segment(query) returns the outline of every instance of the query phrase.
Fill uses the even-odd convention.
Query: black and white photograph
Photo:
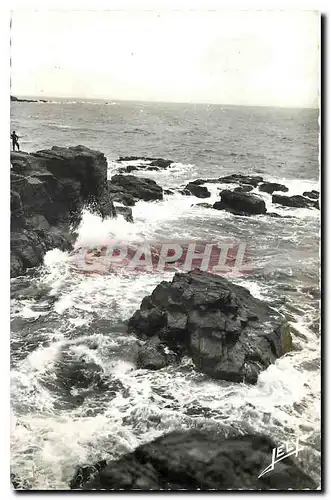
[[[10,16],[10,120],[10,130],[5,139],[10,157],[10,406],[10,487],[12,491],[206,492],[215,491],[314,491],[323,489],[321,439],[321,43],[322,13],[315,9],[254,9],[191,7],[143,7],[137,2],[136,8],[12,9]]]

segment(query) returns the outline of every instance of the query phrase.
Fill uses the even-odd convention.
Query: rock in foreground
[[[214,203],[213,208],[220,210],[225,210],[236,215],[247,216],[251,215],[264,214],[267,212],[264,200],[256,196],[249,194],[241,192],[236,192],[229,190],[224,190],[220,192],[221,201]]]
[[[94,468],[90,467],[81,468],[81,472],[73,480],[71,484],[72,489],[97,490],[211,490],[241,489],[266,490],[274,489],[283,490],[291,489],[295,490],[316,489],[316,484],[299,466],[291,456],[275,464],[275,469],[259,478],[259,474],[270,464],[273,448],[277,446],[269,437],[260,435],[251,435],[228,437],[218,435],[212,432],[190,431],[182,431],[168,434],[142,446],[118,459],[107,463],[99,462]],[[90,474],[95,475],[88,482],[84,481]]]
[[[163,345],[169,347],[179,358],[183,355],[191,356],[196,367],[200,371],[214,378],[237,382],[256,383],[259,374],[278,358],[291,349],[292,341],[288,328],[282,317],[263,302],[253,297],[247,289],[233,284],[223,277],[196,270],[185,274],[175,274],[172,282],[160,282],[151,295],[144,298],[140,307],[129,321],[129,331],[144,339],[154,340],[156,335]]]

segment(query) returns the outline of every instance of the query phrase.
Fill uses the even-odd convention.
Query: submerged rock
[[[278,183],[270,182],[265,182],[259,185],[259,190],[263,192],[267,192],[267,193],[271,194],[275,191],[279,191],[286,192],[289,190],[286,186]]]
[[[265,369],[279,357],[291,350],[292,342],[287,324],[281,316],[266,304],[252,296],[248,290],[232,283],[223,277],[196,270],[185,274],[176,273],[172,282],[160,282],[151,295],[144,298],[140,307],[130,319],[128,325],[129,331],[146,340],[152,337],[158,336],[162,344],[167,346],[179,356],[186,355],[191,356],[196,367],[200,371],[214,378],[239,382],[256,383],[259,373]]]
[[[133,220],[132,209],[126,206],[116,206],[116,214],[118,215],[122,215],[127,222],[129,222],[133,223]]]
[[[276,464],[275,469],[259,478],[260,473],[270,464],[273,449],[278,446],[267,436],[256,434],[226,437],[215,432],[190,430],[173,432],[162,436],[149,443],[142,445],[118,459],[107,463],[100,462],[93,468],[84,467],[71,483],[71,488],[80,488],[84,490],[189,490],[269,490],[273,489],[284,490],[290,489],[295,490],[314,489],[318,486],[300,467],[297,461],[292,457],[288,457]],[[85,477],[91,477],[90,470],[93,478],[84,482]]]
[[[280,204],[284,206],[298,208],[311,208],[313,207],[318,209],[319,207],[318,202],[311,200],[300,195],[288,196],[287,196],[276,194],[272,195],[272,202],[275,203]]]
[[[193,183],[189,183],[185,186],[184,190],[185,192],[189,192],[189,194],[191,194],[199,198],[206,198],[211,196],[209,195],[211,195],[209,191],[205,186],[201,186]]]
[[[236,215],[249,216],[247,215],[266,214],[266,208],[264,200],[254,195],[244,193],[240,192],[236,192],[228,190],[224,190],[220,192],[221,201],[214,203],[213,208],[220,210],[225,210]]]
[[[91,150],[83,146],[64,148],[55,146],[51,149],[40,151],[35,153],[11,152],[11,253],[12,259],[11,276],[16,276],[31,267],[35,267],[42,262],[45,252],[53,248],[68,249],[71,244],[71,238],[67,236],[67,231],[62,232],[62,228],[80,222],[82,210],[85,206],[102,217],[115,217],[116,213],[109,195],[107,180],[107,161],[104,155],[98,151]]]
[[[224,183],[232,183],[247,184],[251,185],[255,187],[260,183],[263,182],[263,177],[259,176],[249,176],[242,174],[230,174],[230,175],[223,177],[219,178],[217,182]]]
[[[129,204],[124,202],[124,198],[128,196],[133,202],[133,204],[138,200],[150,201],[155,200],[163,200],[163,189],[153,180],[146,178],[137,177],[133,175],[115,175],[109,180],[109,185],[111,192],[115,192],[124,197],[121,201],[117,197],[112,197],[113,201],[119,201],[124,204]]]
[[[119,172],[125,172],[129,173],[136,170],[156,170],[166,169],[170,167],[170,165],[174,163],[172,160],[168,160],[161,158],[140,157],[134,156],[128,156],[126,157],[121,157],[116,161],[121,162],[127,162],[133,161],[137,162],[141,161],[142,163],[134,165],[129,165],[120,169],[119,168]]]

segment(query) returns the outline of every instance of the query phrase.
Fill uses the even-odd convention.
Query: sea
[[[33,490],[66,490],[78,466],[90,465],[102,459],[112,460],[161,435],[178,429],[232,429],[240,433],[259,432],[269,435],[278,446],[299,439],[301,448],[298,459],[305,471],[320,483],[320,420],[321,416],[320,387],[320,210],[282,207],[271,203],[271,195],[261,192],[268,210],[287,217],[241,217],[197,205],[200,201],[213,202],[219,199],[219,186],[209,183],[211,198],[204,200],[176,193],[154,202],[139,201],[133,208],[134,224],[121,218],[104,220],[84,209],[80,227],[72,229],[76,236],[76,247],[101,243],[107,238],[138,240],[230,241],[247,243],[253,268],[249,275],[227,275],[228,279],[249,289],[252,295],[263,300],[286,317],[292,328],[293,350],[260,374],[256,385],[218,381],[196,371],[190,359],[184,358],[181,364],[156,371],[136,368],[135,361],[135,339],[126,333],[124,323],[162,280],[172,281],[173,273],[126,273],[89,275],[73,270],[70,253],[55,249],[48,252],[41,267],[11,281],[11,471],[22,488]],[[108,162],[108,177],[114,175],[122,165],[116,160],[121,156],[143,156],[170,159],[174,162],[168,170],[133,173],[153,179],[164,188],[178,188],[197,178],[212,178],[234,173],[263,176],[264,180],[286,184],[291,195],[320,188],[319,147],[319,110],[312,109],[94,100],[51,99],[48,103],[11,102],[11,128],[19,135],[21,150],[29,152],[60,146],[84,145],[104,153]],[[82,388],[76,378],[83,362],[92,373]]]

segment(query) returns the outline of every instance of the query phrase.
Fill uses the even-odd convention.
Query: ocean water
[[[248,276],[228,276],[232,280],[248,288],[254,296],[262,298],[287,317],[293,329],[294,349],[261,374],[255,386],[217,381],[196,372],[190,360],[154,372],[136,368],[134,363],[135,341],[124,331],[123,324],[161,280],[172,280],[172,274],[127,274],[89,276],[73,271],[71,255],[56,249],[47,253],[43,267],[11,281],[11,469],[28,489],[66,489],[77,465],[91,464],[98,460],[116,458],[145,442],[174,429],[232,427],[242,432],[260,431],[270,435],[279,444],[299,438],[304,448],[298,457],[304,469],[318,481],[320,476],[320,409],[319,250],[320,212],[314,209],[298,209],[272,206],[270,194],[262,193],[269,210],[291,218],[237,217],[225,212],[192,206],[202,200],[178,194],[157,202],[138,202],[133,208],[134,225],[120,218],[104,221],[85,210],[75,246],[101,243],[108,237],[136,240],[178,239],[247,242],[254,271]],[[11,129],[18,133],[22,150],[30,152],[51,147],[82,144],[106,153],[110,177],[121,166],[115,160],[122,155],[161,157],[173,160],[174,165],[165,171],[134,174],[152,178],[165,188],[178,187],[198,177],[217,177],[233,173],[256,174],[288,186],[290,194],[302,194],[305,190],[319,189],[318,136],[318,110],[183,104],[90,101],[56,101],[48,103],[11,103]],[[85,388],[72,384],[76,369],[82,361],[102,372],[105,383],[100,385],[94,378]],[[206,184],[212,195],[206,202],[218,200],[217,184]]]

